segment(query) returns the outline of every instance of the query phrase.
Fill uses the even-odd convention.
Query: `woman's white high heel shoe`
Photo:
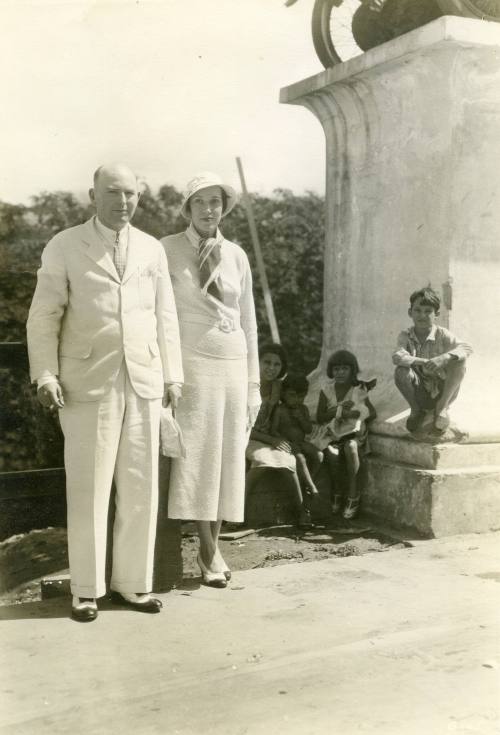
[[[201,558],[201,553],[198,553],[197,562],[200,568],[202,575],[202,579],[205,585],[210,586],[216,588],[225,588],[227,585],[226,575],[222,572],[212,572],[207,569],[203,562]]]

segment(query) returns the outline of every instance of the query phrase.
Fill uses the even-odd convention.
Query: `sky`
[[[44,190],[69,190],[84,198],[96,166],[120,160],[129,164],[155,190],[165,182],[183,190],[188,179],[201,170],[217,171],[227,182],[240,188],[235,157],[242,158],[248,189],[268,194],[276,187],[324,193],[324,136],[320,125],[311,112],[298,105],[279,105],[279,89],[323,70],[314,52],[309,28],[313,0],[300,0],[290,8],[279,0],[0,0],[0,54],[3,102],[0,124],[0,200],[12,203],[28,203],[30,196]]]

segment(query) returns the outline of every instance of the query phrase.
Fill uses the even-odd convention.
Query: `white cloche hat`
[[[185,219],[190,220],[190,216],[187,211],[186,207],[191,196],[202,189],[213,186],[218,186],[225,192],[227,199],[226,205],[222,216],[226,216],[233,208],[237,202],[238,198],[236,191],[230,186],[223,183],[221,178],[217,174],[210,172],[201,172],[192,178],[188,183],[185,191],[183,194],[183,200],[180,209],[180,213]]]

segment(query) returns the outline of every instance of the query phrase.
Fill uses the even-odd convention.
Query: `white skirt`
[[[246,452],[246,458],[251,462],[251,468],[287,469],[292,472],[296,472],[296,460],[293,454],[277,449],[271,446],[256,440],[249,440]]]
[[[242,522],[244,518],[245,459],[248,381],[246,357],[227,359],[208,356],[183,347],[183,364],[185,381],[176,416],[182,431],[186,447],[186,457],[172,460],[170,477],[168,515],[173,519]]]

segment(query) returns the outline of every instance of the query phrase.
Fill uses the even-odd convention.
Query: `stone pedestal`
[[[345,347],[356,352],[362,367],[378,373],[377,404],[382,418],[395,415],[406,407],[393,385],[391,358],[399,331],[408,324],[408,296],[413,290],[430,283],[443,297],[440,323],[472,343],[475,351],[454,414],[468,434],[483,439],[489,431],[493,440],[500,439],[500,394],[498,376],[500,341],[497,337],[500,312],[500,24],[447,16],[281,91],[281,102],[306,106],[320,121],[326,137],[326,230],[324,302],[324,339],[320,370],[332,350]]]
[[[291,475],[288,471],[269,468],[266,472],[262,473],[262,477],[249,494],[246,505],[245,518],[247,527],[254,528],[286,524],[296,524],[298,519],[294,496],[294,487]],[[315,501],[310,504],[310,508],[313,521],[317,523],[328,523],[331,515],[330,504],[330,482],[326,471],[322,468],[315,479],[319,494]]]
[[[413,290],[429,284],[442,295],[441,324],[472,344],[475,352],[468,362],[467,376],[451,414],[464,442],[479,445],[500,442],[500,340],[497,336],[500,314],[500,24],[447,16],[281,91],[281,102],[306,106],[320,121],[326,137],[326,230],[324,300],[324,335],[320,364],[311,377],[310,405],[315,407],[319,378],[332,351],[344,347],[356,353],[362,368],[378,375],[378,385],[372,396],[380,417],[396,425],[407,407],[394,385],[391,358],[399,331],[408,325],[408,296]],[[385,484],[387,471],[372,478],[372,500],[378,482]],[[491,486],[500,491],[496,480]],[[438,532],[427,525],[427,532]]]
[[[500,445],[496,443],[470,444],[435,444],[415,442],[403,429],[378,421],[370,438],[371,454],[367,456],[363,498],[363,510],[385,520],[391,525],[410,529],[426,537],[438,537],[463,533],[492,531],[500,528]]]

